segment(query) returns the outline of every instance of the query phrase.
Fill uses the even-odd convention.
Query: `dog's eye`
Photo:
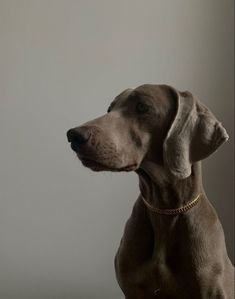
[[[149,108],[149,106],[143,103],[139,102],[138,104],[137,102],[136,109],[138,113],[144,113],[148,112]]]

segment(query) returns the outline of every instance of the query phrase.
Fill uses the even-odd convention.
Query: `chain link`
[[[148,203],[148,201],[141,195],[144,203],[147,207],[148,208],[153,212],[164,215],[176,215],[181,214],[186,212],[197,204],[200,198],[201,194],[200,192],[195,199],[194,199],[186,205],[182,207],[174,209],[161,209],[154,207]]]

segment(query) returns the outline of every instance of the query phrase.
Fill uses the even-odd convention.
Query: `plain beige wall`
[[[223,123],[231,137],[230,142],[222,146],[217,152],[204,162],[204,185],[209,197],[216,208],[224,226],[229,254],[232,259],[233,245],[233,134],[233,0],[154,0],[150,1],[126,0],[115,1],[105,0],[96,1],[64,0],[0,0],[0,136],[1,140],[0,175],[0,298],[7,299],[111,299],[121,298],[122,294],[115,280],[113,260],[124,226],[138,193],[137,176],[133,174],[94,173],[82,167],[67,144],[65,134],[69,128],[104,113],[113,97],[127,87],[134,87],[144,83],[168,83],[182,90],[188,89],[205,102]]]

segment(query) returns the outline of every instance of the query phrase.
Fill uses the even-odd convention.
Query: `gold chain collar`
[[[186,205],[182,207],[174,209],[161,209],[154,207],[141,195],[144,203],[149,210],[156,213],[164,215],[176,215],[181,214],[186,212],[196,205],[199,202],[200,196],[203,194],[199,193],[196,197],[195,199],[194,199]]]

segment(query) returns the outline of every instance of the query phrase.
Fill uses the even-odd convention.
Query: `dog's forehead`
[[[138,87],[134,90],[139,96],[144,96],[149,97],[153,99],[160,99],[164,98],[165,94],[165,92],[166,86],[164,85],[149,84],[145,84]]]
[[[117,105],[118,103],[118,106],[126,101],[130,95],[133,91],[135,89],[131,88],[127,88],[129,89],[126,89],[115,97],[113,101],[111,102],[110,106],[113,107]]]
[[[118,95],[115,97],[114,102],[117,101],[115,102],[127,99],[133,91],[135,89],[131,88],[127,88],[129,89],[126,89]]]
[[[123,104],[128,100],[134,99],[135,98],[142,99],[146,98],[151,99],[154,101],[162,100],[165,96],[164,90],[164,86],[160,85],[146,84],[140,86],[136,88],[129,88],[125,90],[115,97],[116,98],[112,101],[112,105],[114,105],[118,103],[118,105]]]

